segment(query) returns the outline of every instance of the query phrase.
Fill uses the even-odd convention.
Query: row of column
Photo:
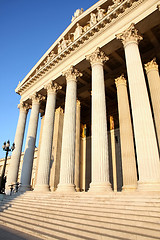
[[[159,153],[156,138],[156,134],[151,111],[149,100],[142,64],[138,47],[138,42],[142,39],[139,35],[133,24],[127,30],[122,33],[117,35],[117,39],[121,40],[124,46],[127,70],[133,123],[133,129],[132,126],[126,81],[123,75],[115,80],[117,89],[119,117],[122,159],[123,179],[123,190],[131,190],[137,188],[137,176],[135,154],[135,148],[137,157],[139,176],[138,190],[160,190],[160,170]],[[104,54],[98,47],[95,52],[85,58],[90,61],[92,69],[92,181],[90,185],[90,191],[100,192],[111,191],[109,180],[108,146],[107,131],[107,121],[103,64],[109,59]],[[75,155],[75,145],[76,123],[76,106],[77,78],[82,75],[79,71],[72,66],[63,74],[66,78],[67,83],[65,105],[65,110],[63,130],[61,160],[60,180],[57,191],[75,192],[74,179]],[[36,186],[34,191],[49,191],[50,160],[51,158],[55,108],[56,98],[56,93],[61,87],[53,81],[44,87],[47,89],[47,100],[44,124],[42,135],[42,142],[40,152]],[[29,189],[31,176],[39,110],[42,96],[35,94],[32,98],[32,108],[23,162],[21,182],[21,190],[25,190]],[[145,65],[149,83],[156,127],[157,137],[160,144],[160,129],[159,100],[160,85],[158,67],[154,61]],[[19,120],[15,140],[16,148],[12,156],[11,161],[12,170],[9,169],[8,178],[8,184],[16,182],[25,126],[26,117],[28,106],[21,103]],[[135,147],[134,142],[133,135],[135,139]]]

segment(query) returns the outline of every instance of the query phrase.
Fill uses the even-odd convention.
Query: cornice
[[[132,5],[136,6],[145,1],[146,0],[112,0],[113,4],[108,7],[108,9],[104,9],[104,17],[94,25],[92,27],[88,24],[81,26],[83,30],[79,37],[77,37],[74,41],[74,37],[70,36],[75,34],[72,32],[68,33],[80,20],[90,14],[94,11],[100,6],[107,1],[103,1],[101,0],[84,12],[72,22],[69,26],[64,32],[55,42],[52,46],[40,60],[25,78],[22,82],[18,84],[17,88],[15,89],[16,93],[21,95],[30,87],[54,68],[66,57],[72,52],[85,42],[90,38],[94,36],[97,32],[101,31],[106,25],[111,24],[117,20],[119,15],[125,14],[125,11],[130,8],[132,9]],[[56,53],[58,46],[58,44],[62,44],[63,40],[67,41],[62,45],[65,46],[61,51]]]

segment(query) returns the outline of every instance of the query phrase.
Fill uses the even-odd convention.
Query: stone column
[[[112,160],[113,177],[113,188],[114,192],[117,192],[117,171],[116,156],[116,151],[115,140],[114,125],[114,120],[113,116],[110,116],[110,134],[111,144]]]
[[[26,124],[26,120],[29,107],[27,106],[29,105],[23,102],[19,102],[21,103],[18,106],[19,110],[20,110],[16,133],[14,143],[15,141],[15,149],[12,154],[10,162],[10,165],[8,170],[7,179],[6,189],[10,189],[10,184],[15,184],[17,181],[18,173],[19,169],[19,165],[20,161],[22,148],[24,135],[25,128]]]
[[[74,183],[75,181],[76,190],[77,192],[80,191],[80,108],[81,110],[80,102],[81,101],[77,100],[76,113],[76,135],[75,152],[75,178]]]
[[[62,87],[52,81],[44,87],[47,91],[47,101],[46,106],[44,123],[42,135],[41,150],[40,148],[39,162],[37,176],[37,180],[35,188],[35,191],[43,191],[41,192],[49,191],[49,185],[50,167],[52,148],[53,137],[54,125],[55,108],[56,102],[56,93],[59,89],[63,88]]]
[[[50,187],[51,191],[55,191],[57,188],[58,183],[59,185],[60,173],[60,167],[61,157],[62,141],[63,123],[64,115],[63,110],[60,106],[59,108],[57,108],[55,113],[54,130],[53,139],[52,150],[52,154],[51,158],[52,164],[50,175]]]
[[[130,112],[128,96],[127,91],[127,86],[125,78],[124,79],[123,75],[116,79],[115,78],[115,82],[117,89],[118,106],[119,118],[120,137],[121,147],[122,165],[123,179],[123,191],[131,190],[135,190],[137,187],[137,174],[136,165],[135,154],[133,136],[132,126]]]
[[[104,74],[103,65],[104,61],[108,60],[104,53],[97,48],[95,52],[85,58],[90,61],[92,69],[92,181],[90,185],[90,191],[98,191],[102,192],[107,191],[111,191],[111,187],[109,181],[109,172],[108,149],[108,144],[107,127],[106,104],[105,95]]]
[[[80,154],[80,189],[81,191],[85,191],[86,189],[86,128],[87,130],[86,124],[81,124],[82,133],[81,135],[81,139]]]
[[[26,141],[24,156],[23,161],[21,177],[21,184],[20,191],[25,191],[30,190],[30,185],[31,179],[32,169],[34,154],[36,138],[38,122],[39,113],[40,105],[40,101],[42,100],[42,96],[39,94],[35,93],[32,97],[31,95],[32,103],[32,107],[29,124],[28,129],[28,131]]]
[[[148,80],[152,103],[154,116],[156,129],[158,141],[159,147],[160,150],[160,78],[158,68],[158,66],[155,59],[154,59],[151,61],[144,65],[146,70]]]
[[[124,45],[126,61],[128,77],[129,88],[130,92],[131,104],[133,120],[136,149],[138,165],[139,175],[139,181],[138,190],[160,190],[160,166],[158,149],[155,132],[151,110],[148,95],[142,64],[138,46],[138,42],[143,38],[138,35],[138,32],[135,28],[133,23],[127,30],[122,33],[117,35],[118,39],[122,40]]]
[[[40,133],[39,137],[38,150],[36,162],[36,167],[35,180],[33,188],[35,188],[35,187],[37,180],[38,167],[39,163],[39,158],[41,146],[42,139],[42,135],[44,122],[45,117],[44,113],[42,114],[41,112],[41,122]]]
[[[57,191],[61,192],[65,191],[66,192],[73,192],[75,191],[74,184],[74,178],[75,156],[75,142],[76,120],[76,103],[77,81],[77,77],[82,76],[82,74],[71,66],[67,71],[62,74],[66,77],[67,84],[66,93],[65,107],[64,122],[63,128],[62,147],[61,160],[60,179],[60,183],[59,183]]]

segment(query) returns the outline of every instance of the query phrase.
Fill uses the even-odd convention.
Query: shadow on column
[[[27,147],[26,147],[23,159],[22,173],[21,178],[21,183],[19,184],[23,184],[20,187],[20,191],[24,191],[31,190],[31,180],[33,164],[35,148],[35,138],[30,136],[29,135],[28,140]]]

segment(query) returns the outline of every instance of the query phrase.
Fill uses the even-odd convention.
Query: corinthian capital
[[[19,107],[20,111],[23,111],[27,113],[30,107],[29,104],[22,101],[21,100],[19,105],[18,103],[18,109]]]
[[[117,86],[124,85],[126,86],[126,78],[125,80],[123,73],[121,76],[115,79],[115,83],[117,88],[119,87]]]
[[[81,77],[82,76],[82,72],[81,74],[77,69],[73,68],[73,66],[71,66],[68,70],[62,73],[63,76],[65,76],[67,81],[77,81],[77,77]]]
[[[56,83],[53,81],[50,82],[43,87],[46,89],[47,89],[47,93],[55,93],[59,90],[62,89],[62,85],[61,87],[58,83]]]
[[[87,56],[86,55],[86,60],[90,61],[91,65],[99,63],[100,64],[102,64],[106,61],[110,59],[106,56],[105,55],[105,54],[102,50],[101,52],[99,47],[95,50],[96,51],[91,54]]]
[[[116,35],[116,38],[120,40],[121,40],[125,47],[129,42],[134,42],[132,41],[139,43],[139,41],[143,39],[142,36],[141,37],[138,33],[138,30],[135,28],[134,23],[132,23],[129,28],[124,31],[123,32]]]
[[[45,97],[40,94],[36,93],[34,93],[34,94],[30,96],[31,101],[32,99],[32,104],[38,104],[43,100],[45,100]]]
[[[154,70],[158,71],[158,66],[156,62],[156,61],[155,57],[154,59],[146,64],[145,65],[145,69],[147,73],[152,70]]]

